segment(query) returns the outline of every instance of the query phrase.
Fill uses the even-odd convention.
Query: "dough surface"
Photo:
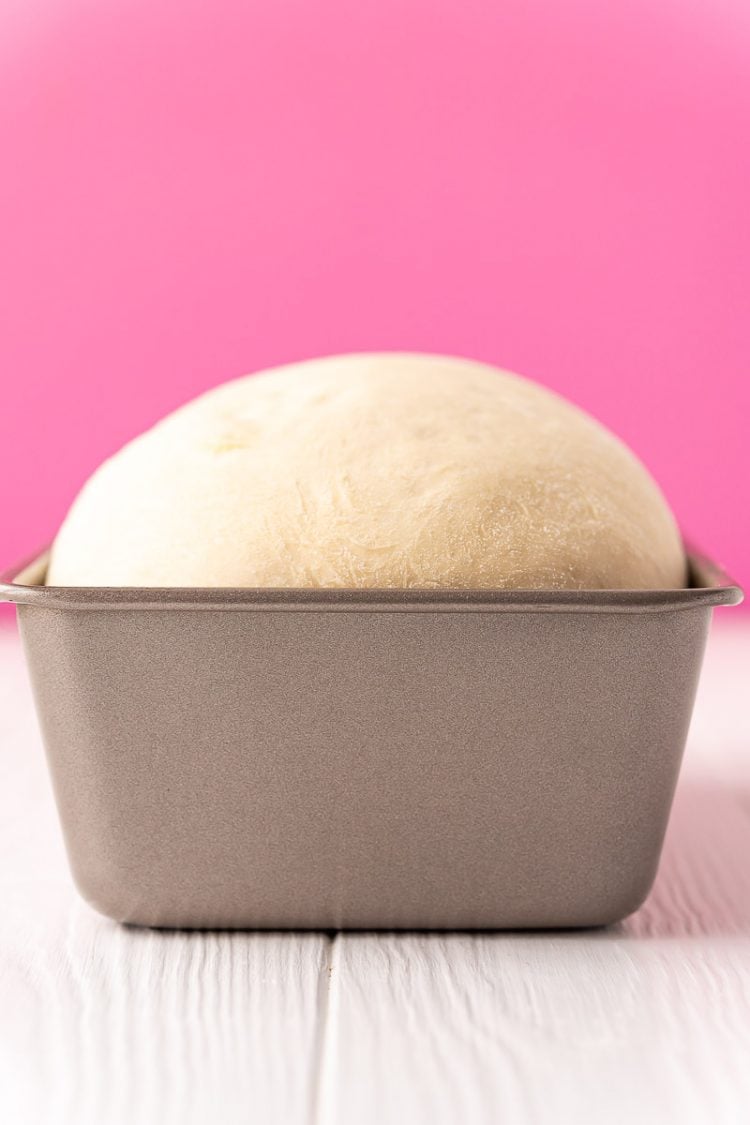
[[[47,583],[82,586],[589,588],[678,588],[686,582],[684,551],[674,519],[654,480],[631,452],[597,422],[556,395],[520,377],[471,361],[426,355],[389,353],[340,356],[283,367],[222,385],[176,411],[105,462],[82,489],[54,542]]]

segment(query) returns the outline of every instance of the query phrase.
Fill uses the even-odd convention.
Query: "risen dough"
[[[185,405],[104,463],[79,494],[54,544],[47,580],[50,584],[89,586],[675,588],[685,584],[685,560],[676,524],[657,485],[631,452],[595,421],[555,395],[520,377],[465,360],[410,354],[363,354],[315,360],[232,381]]]

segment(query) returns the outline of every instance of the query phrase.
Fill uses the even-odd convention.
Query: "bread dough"
[[[104,463],[80,492],[55,541],[46,581],[55,585],[242,587],[678,588],[685,583],[685,559],[676,523],[657,485],[632,453],[597,422],[556,395],[520,377],[475,362],[418,354],[362,354],[314,360],[239,379],[214,389],[175,412]]]

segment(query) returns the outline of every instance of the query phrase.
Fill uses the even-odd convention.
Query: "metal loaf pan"
[[[72,871],[81,894],[99,911],[119,921],[165,927],[446,928],[570,927],[613,923],[641,905],[654,878],[685,741],[712,607],[741,601],[741,591],[712,565],[693,556],[691,588],[674,591],[482,591],[56,588],[44,586],[45,556],[0,587],[0,597],[15,601]]]

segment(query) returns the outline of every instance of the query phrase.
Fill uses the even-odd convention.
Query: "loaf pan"
[[[483,591],[59,588],[44,586],[45,555],[0,586],[0,597],[15,602],[69,858],[79,892],[99,911],[118,921],[159,927],[360,928],[527,928],[601,925],[621,919],[641,905],[653,883],[689,723],[712,607],[740,602],[742,592],[706,560],[691,556],[691,588],[668,591]]]

